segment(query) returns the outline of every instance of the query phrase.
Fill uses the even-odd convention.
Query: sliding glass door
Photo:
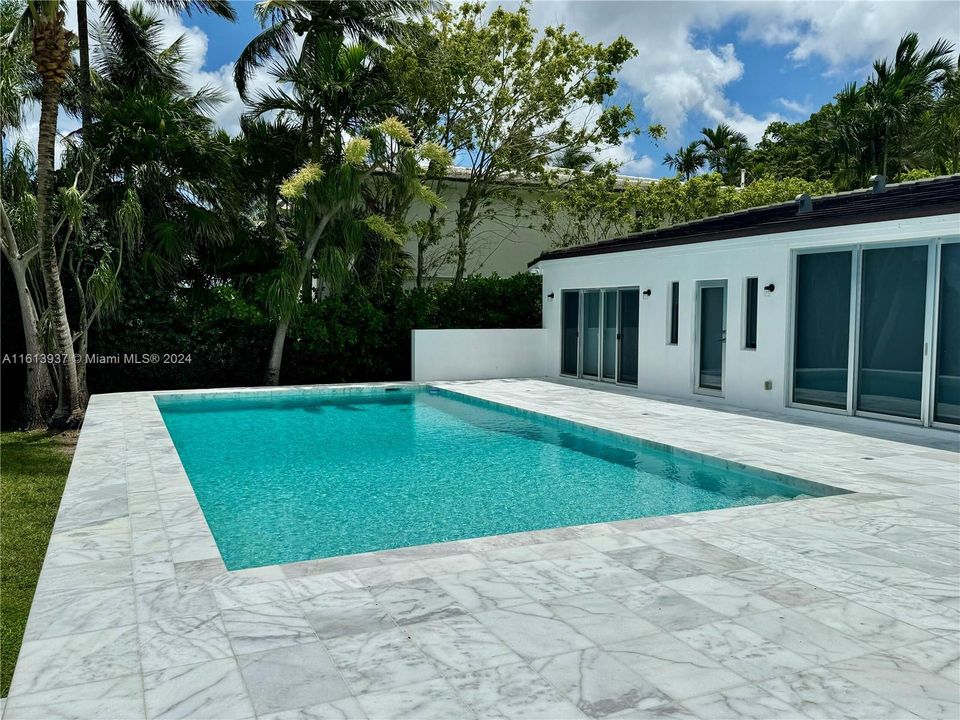
[[[583,326],[581,336],[581,376],[587,378],[598,379],[600,358],[600,303],[601,295],[599,291],[583,291],[582,298]]]
[[[862,253],[859,354],[857,407],[859,411],[921,420],[925,330],[924,324],[927,295],[927,266],[929,250],[927,244],[902,247],[866,249]]]
[[[940,423],[960,424],[960,243],[942,244],[939,268],[939,315],[937,323],[937,340],[936,373],[934,393],[933,421]]]
[[[842,409],[847,409],[850,320],[853,252],[848,251],[802,254],[797,257],[794,327],[795,333],[794,349],[793,402]]]
[[[894,245],[862,245],[849,249],[798,253],[794,281],[792,403],[830,408],[848,413],[883,417],[924,424],[939,423],[960,424],[960,282],[960,242],[939,240]]]
[[[561,373],[566,375],[577,376],[579,367],[578,358],[578,348],[580,309],[580,291],[563,291],[561,295],[561,312],[562,316],[561,339]]]
[[[561,292],[561,374],[575,377],[637,385],[639,326],[639,290],[635,288],[623,289],[609,288],[584,290],[565,290]]]
[[[637,385],[638,381],[639,322],[639,289],[626,289],[619,291],[619,316],[620,320],[619,335],[619,349],[618,382],[626,384]]]

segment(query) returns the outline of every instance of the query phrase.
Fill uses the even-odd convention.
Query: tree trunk
[[[286,335],[288,331],[291,318],[288,316],[281,317],[276,328],[267,369],[264,378],[264,385],[277,386],[279,383],[279,376]]]
[[[82,129],[86,134],[91,123],[91,84],[89,54],[89,38],[87,14],[87,0],[76,0],[76,6],[78,27],[79,45],[80,75],[79,81],[80,87],[80,96],[82,123]]]
[[[48,366],[44,363],[36,363],[37,356],[44,353],[39,334],[38,326],[39,316],[27,283],[25,263],[21,260],[8,258],[10,267],[15,280],[19,301],[25,344],[25,354],[33,358],[34,362],[26,363],[26,385],[20,411],[21,424],[27,429],[46,427],[52,415],[56,401],[56,394]]]
[[[48,75],[43,77],[37,158],[37,205],[39,256],[49,310],[53,324],[57,348],[62,360],[64,375],[58,406],[53,418],[53,424],[62,427],[77,427],[82,422],[83,414],[79,384],[71,331],[67,314],[50,215],[53,186],[55,144],[60,83]]]

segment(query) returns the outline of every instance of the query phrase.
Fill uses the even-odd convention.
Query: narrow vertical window
[[[671,282],[671,300],[669,322],[669,344],[674,345],[678,345],[679,329],[679,282]]]
[[[757,331],[758,285],[758,278],[747,278],[746,283],[745,310],[745,324],[744,349],[757,349]]]

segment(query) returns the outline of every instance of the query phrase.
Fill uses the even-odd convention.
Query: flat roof
[[[883,190],[865,189],[812,197],[812,208],[803,213],[797,200],[742,210],[635,233],[597,242],[546,251],[527,266],[547,260],[622,252],[802,230],[948,214],[960,212],[960,174],[887,185]]]

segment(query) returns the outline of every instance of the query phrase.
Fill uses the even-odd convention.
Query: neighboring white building
[[[543,275],[543,331],[480,331],[474,340],[460,336],[443,344],[439,331],[414,331],[414,378],[418,380],[484,377],[474,369],[481,357],[503,377],[530,375],[530,358],[539,358],[540,376],[567,377],[625,385],[646,393],[683,398],[703,397],[736,407],[772,411],[795,408],[956,428],[960,425],[960,175],[855,191],[752,209],[585,245],[543,252],[530,267]],[[482,333],[513,333],[512,338],[487,336]]]
[[[531,266],[543,275],[546,375],[578,377],[635,386],[642,391],[677,397],[713,396],[740,407],[775,411],[789,406],[955,427],[960,423],[960,176],[886,186],[879,179],[874,188],[742,211],[583,246],[543,253]]]
[[[554,239],[541,231],[543,220],[538,213],[538,203],[546,191],[540,184],[518,177],[503,181],[523,200],[523,211],[518,217],[514,205],[504,200],[494,199],[490,210],[478,224],[472,233],[466,269],[467,275],[497,275],[507,277],[526,270],[530,259],[553,247]],[[471,172],[470,168],[452,167],[448,172],[439,194],[445,206],[439,213],[445,218],[443,237],[440,244],[427,250],[424,260],[425,275],[428,282],[449,281],[453,279],[456,269],[455,252],[457,244],[455,232],[457,209],[467,187]],[[418,254],[416,240],[409,240],[403,248],[411,258],[412,276],[416,276]],[[427,217],[429,210],[424,203],[416,201],[407,221],[412,222]],[[619,176],[619,182],[645,184],[653,182],[650,178]],[[565,171],[558,170],[554,182],[563,182]]]

